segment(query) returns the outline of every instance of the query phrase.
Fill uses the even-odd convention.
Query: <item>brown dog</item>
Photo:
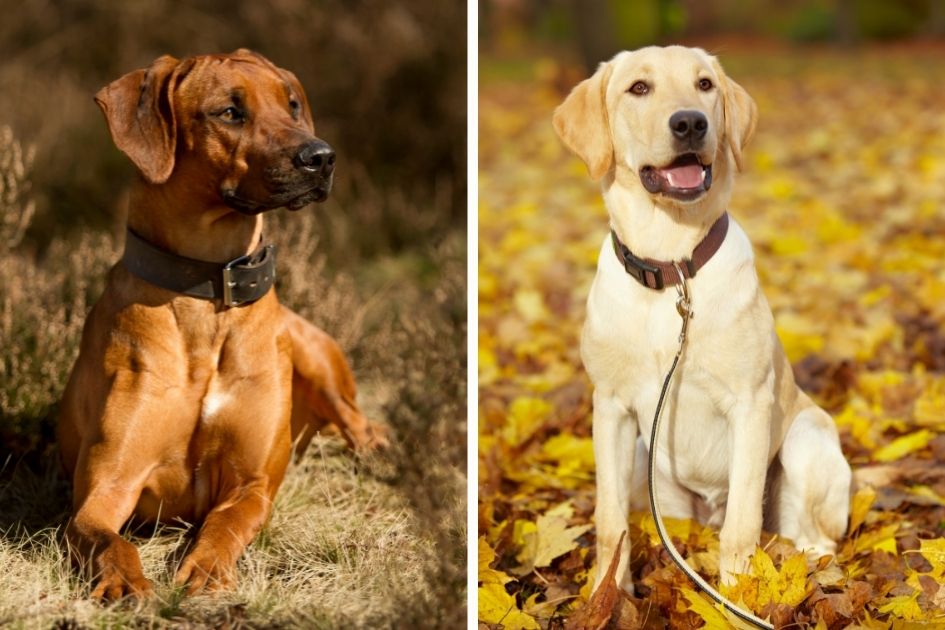
[[[240,50],[230,55],[208,55],[179,60],[166,56],[113,82],[95,95],[116,145],[134,162],[141,175],[131,191],[125,258],[111,269],[105,290],[85,323],[79,355],[63,397],[59,429],[60,452],[74,485],[74,515],[67,529],[67,539],[76,557],[91,564],[98,581],[92,597],[112,599],[151,591],[135,548],[117,533],[132,515],[151,521],[177,519],[204,523],[174,579],[190,592],[233,584],[236,560],[266,520],[288,463],[294,434],[306,443],[323,425],[335,424],[355,448],[386,445],[383,433],[357,410],[352,373],[334,339],[279,304],[272,286],[274,252],[262,245],[263,211],[281,207],[297,208],[326,198],[331,188],[335,158],[332,149],[315,135],[307,99],[296,77],[249,50]]]

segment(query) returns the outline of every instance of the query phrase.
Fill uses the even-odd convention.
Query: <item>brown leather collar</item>
[[[157,286],[193,297],[210,300],[221,299],[225,306],[236,306],[253,302],[264,296],[274,284],[276,249],[275,245],[260,245],[251,253],[224,263],[216,263],[183,257],[165,250],[142,238],[129,228],[122,262],[131,273]]]
[[[672,286],[680,282],[673,263],[679,264],[685,278],[694,278],[697,271],[703,267],[719,249],[724,240],[728,230],[729,218],[727,212],[721,215],[712,226],[706,236],[694,249],[691,258],[668,262],[636,257],[619,239],[613,229],[611,232],[614,249],[618,259],[624,267],[628,274],[644,286],[656,290],[661,290],[666,286]]]

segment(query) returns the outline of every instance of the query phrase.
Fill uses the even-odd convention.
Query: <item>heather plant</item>
[[[388,454],[354,457],[336,438],[317,438],[300,461],[290,469],[270,521],[240,562],[241,582],[235,593],[182,599],[169,583],[191,532],[187,525],[127,528],[141,552],[146,574],[157,582],[157,597],[149,602],[101,607],[86,600],[90,576],[74,574],[66,562],[61,533],[69,512],[68,485],[59,473],[53,437],[57,401],[76,355],[86,313],[102,288],[105,274],[120,254],[119,238],[95,231],[72,239],[54,238],[43,255],[19,248],[0,255],[0,428],[0,443],[9,455],[0,465],[0,626],[11,622],[27,627],[145,624],[151,626],[243,624],[248,626],[377,627],[397,621],[429,627],[454,627],[464,618],[465,540],[465,239],[458,233],[423,251],[422,262],[394,257],[365,261],[333,273],[320,246],[317,212],[341,212],[338,201],[335,206],[273,216],[269,230],[280,246],[279,290],[282,301],[334,334],[353,361],[365,413],[390,425],[395,444]]]
[[[313,1],[208,0],[196,3],[0,0],[0,124],[11,128],[0,135],[0,626],[26,627],[459,627],[465,624],[465,254],[466,138],[465,11],[458,5],[420,0]],[[318,437],[283,482],[271,520],[240,561],[240,587],[225,596],[181,598],[169,582],[192,531],[187,525],[128,527],[158,594],[153,601],[102,607],[87,600],[89,577],[72,572],[60,542],[70,507],[69,484],[60,477],[54,434],[58,401],[77,353],[84,321],[122,249],[123,215],[133,168],[113,144],[91,96],[110,81],[167,53],[178,57],[250,47],[299,76],[313,108],[317,131],[339,154],[335,186],[329,201],[297,212],[277,211],[267,217],[266,235],[279,245],[277,288],[281,301],[330,333],[341,345],[355,370],[359,399],[366,416],[389,424],[394,447],[385,455],[354,457],[336,438]]]
[[[24,151],[22,144],[14,137],[12,129],[8,126],[2,126],[0,130],[0,252],[6,252],[20,243],[35,211],[35,203],[30,195],[30,186],[29,173],[35,157],[34,147],[29,147]]]

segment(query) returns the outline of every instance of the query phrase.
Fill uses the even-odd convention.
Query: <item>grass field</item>
[[[354,367],[364,412],[390,426],[393,446],[383,453],[355,457],[337,437],[318,437],[283,482],[271,520],[239,561],[239,587],[232,593],[184,598],[169,583],[193,533],[187,524],[129,526],[127,533],[141,552],[145,573],[157,586],[153,599],[104,605],[88,600],[89,576],[75,574],[66,558],[62,534],[70,509],[70,486],[61,478],[53,437],[57,401],[75,357],[85,313],[101,290],[104,274],[121,252],[117,235],[88,231],[53,237],[42,251],[19,242],[31,218],[30,151],[5,130],[0,139],[0,321],[0,627],[30,628],[141,627],[457,627],[465,622],[465,390],[465,233],[447,222],[449,199],[422,197],[416,200],[374,188],[368,176],[346,172],[331,201],[297,213],[275,212],[266,228],[279,245],[279,298],[338,338]],[[356,253],[364,242],[361,226],[379,224],[381,216],[414,233],[412,246],[393,248],[375,231],[376,252]]]

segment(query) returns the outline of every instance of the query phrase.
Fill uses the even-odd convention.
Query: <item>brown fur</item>
[[[112,599],[151,591],[135,548],[117,533],[130,516],[163,521],[177,518],[203,523],[195,543],[174,578],[190,592],[233,585],[236,560],[267,519],[290,457],[292,438],[299,435],[302,446],[324,425],[335,424],[354,448],[385,446],[384,433],[359,413],[353,376],[337,344],[325,333],[280,305],[273,289],[253,304],[232,308],[168,291],[134,276],[120,262],[111,269],[105,290],[86,321],[79,354],[64,395],[59,426],[60,453],[74,486],[73,515],[66,536],[77,560],[91,563],[97,579],[92,597]],[[96,95],[116,144],[135,163],[141,175],[130,194],[128,226],[160,247],[190,258],[223,262],[252,251],[261,240],[264,210],[282,206],[298,207],[327,194],[331,177],[319,179],[291,163],[297,146],[317,140],[305,94],[294,76],[248,50],[226,55],[205,55],[180,61],[166,56],[113,82]],[[253,211],[240,213],[223,201],[227,190]],[[235,125],[228,109],[235,101],[248,115]]]

